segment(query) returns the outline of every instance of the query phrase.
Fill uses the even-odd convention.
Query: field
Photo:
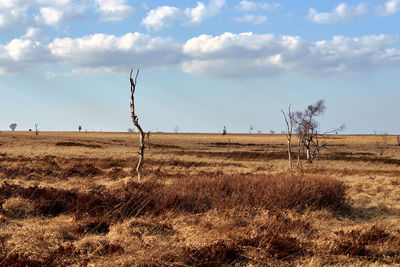
[[[395,136],[353,136],[333,135],[326,137],[327,146],[312,165],[303,161],[301,169],[288,170],[285,136],[279,135],[262,135],[172,134],[152,133],[146,148],[142,182],[138,183],[133,171],[137,161],[138,135],[125,133],[66,133],[42,132],[37,136],[31,132],[0,132],[0,266],[56,266],[79,265],[102,266],[218,266],[222,265],[253,266],[383,266],[400,266],[400,150]]]

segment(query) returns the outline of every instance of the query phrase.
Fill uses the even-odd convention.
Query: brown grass
[[[10,133],[4,132],[0,135],[0,251],[0,266],[138,266],[219,266],[223,265],[254,266],[362,266],[379,265],[398,266],[400,262],[400,202],[399,195],[400,151],[393,136],[387,136],[383,155],[380,136],[327,136],[328,149],[323,150],[312,166],[304,162],[302,169],[288,171],[285,138],[280,135],[265,135],[151,134],[151,149],[145,153],[144,182],[138,183],[131,179],[137,160],[136,147],[137,135],[112,133],[53,133],[41,132],[40,136],[19,132]]]

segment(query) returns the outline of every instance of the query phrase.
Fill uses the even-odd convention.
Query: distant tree
[[[79,125],[78,130],[80,133],[82,129],[81,125]]]
[[[141,177],[142,175],[141,171],[144,159],[145,139],[144,141],[145,136],[144,132],[141,127],[138,120],[139,120],[138,117],[135,112],[134,99],[134,93],[136,88],[137,82],[137,78],[139,73],[139,69],[137,69],[136,75],[134,81],[132,77],[133,69],[131,69],[130,76],[130,85],[131,99],[130,103],[131,115],[132,121],[135,127],[137,128],[140,135],[139,152],[138,151],[139,156],[139,160],[136,169],[138,176],[138,180],[141,181]]]
[[[287,140],[288,152],[289,167],[290,169],[292,168],[291,143],[292,138],[293,128],[295,124],[295,118],[294,114],[291,110],[291,105],[289,105],[288,110],[288,112],[286,113],[281,109],[282,114],[283,114],[286,125],[286,130],[285,128],[284,134]]]
[[[271,129],[270,132],[270,134],[275,134],[275,131]]]
[[[36,123],[35,126],[35,135],[38,136],[39,135],[39,131],[38,126],[40,124]]]
[[[175,126],[173,130],[174,130],[174,133],[178,133],[180,129],[179,130],[179,126]]]
[[[15,130],[17,126],[17,124],[15,123],[11,123],[13,124],[9,124],[11,125],[9,126],[11,130],[11,131],[15,131]]]
[[[129,128],[127,129],[128,133],[134,133],[135,131],[135,129],[133,128]]]
[[[222,135],[226,135],[227,134],[227,130],[225,125],[223,128]]]
[[[249,132],[250,135],[254,129],[253,125],[250,125]]]
[[[257,134],[261,134],[263,132],[261,130],[257,130]]]

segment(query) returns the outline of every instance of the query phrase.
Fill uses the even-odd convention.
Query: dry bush
[[[298,233],[303,233],[312,232],[313,230],[309,224],[299,220],[293,220],[277,212],[277,215],[270,217],[260,225],[256,223],[242,227],[241,229],[232,230],[231,234],[231,240],[219,240],[209,245],[197,247],[185,247],[182,254],[182,261],[191,265],[213,265],[229,264],[231,265],[238,264],[267,263],[274,259],[289,262],[305,255],[309,249],[309,244],[299,240]]]
[[[391,259],[400,264],[400,252],[398,249],[400,246],[400,235],[389,233],[379,226],[375,225],[368,229],[362,230],[351,230],[350,232],[340,231],[336,232],[337,237],[330,248],[330,253],[348,255],[354,257],[366,257],[372,259]]]
[[[271,210],[299,208],[324,209],[340,210],[344,208],[346,200],[345,195],[346,186],[341,182],[330,178],[324,178],[314,177],[306,178],[295,176],[285,176],[274,178],[263,176],[257,176],[249,177],[238,175],[226,175],[214,178],[207,177],[182,179],[169,186],[164,187],[163,193],[159,202],[163,206],[170,209],[177,209],[195,213],[202,212],[215,208],[220,209],[226,209],[238,207],[260,207]]]
[[[4,213],[7,217],[13,218],[20,219],[24,218],[29,215],[34,214],[34,205],[29,200],[19,197],[11,197],[4,201],[2,205],[2,209]]]
[[[159,214],[172,210],[194,213],[204,212],[213,209],[227,209],[241,207],[259,207],[270,210],[289,209],[326,209],[339,210],[344,209],[346,200],[344,184],[334,179],[314,177],[306,178],[295,176],[284,176],[276,178],[261,176],[248,177],[237,175],[225,175],[214,178],[207,177],[182,179],[169,185],[160,185],[152,182],[140,183],[131,182],[123,188],[114,191],[102,190],[93,190],[87,193],[82,193],[71,190],[57,190],[53,188],[46,188],[34,187],[24,188],[18,185],[4,184],[0,189],[0,204],[12,196],[18,196],[32,201],[36,215],[53,216],[69,212],[75,213],[77,219],[88,217],[105,217],[119,219],[126,217],[136,216],[147,213]]]
[[[12,197],[19,197],[27,200],[31,202],[33,206],[33,215],[51,216],[55,216],[74,210],[74,205],[76,202],[77,197],[77,193],[73,191],[63,190],[56,190],[52,188],[43,188],[35,186],[26,188],[18,185],[4,183],[2,187],[0,187],[0,203],[3,205],[6,200]]]

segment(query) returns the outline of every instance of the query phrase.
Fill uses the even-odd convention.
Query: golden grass
[[[106,133],[42,132],[37,136],[30,132],[1,132],[0,137],[0,182],[2,193],[0,199],[0,266],[25,265],[59,265],[129,266],[134,265],[188,266],[199,264],[217,265],[280,266],[324,266],[328,265],[347,266],[399,266],[400,260],[400,209],[400,150],[395,136],[381,136],[377,135],[351,136],[333,135],[327,137],[328,146],[312,166],[304,162],[302,170],[288,170],[284,135],[159,134],[154,132],[150,138],[150,149],[145,150],[144,181],[141,185],[132,183],[133,168],[137,160],[138,135],[125,133]],[[322,181],[335,181],[346,186],[345,201],[339,210],[328,206],[315,206],[316,198],[298,198],[294,205],[283,205],[293,191],[299,196],[311,188],[313,193],[324,187]],[[299,187],[300,179],[293,184],[282,182],[289,177],[304,179],[311,185],[316,180],[314,187]],[[278,201],[272,206],[270,198]]]

